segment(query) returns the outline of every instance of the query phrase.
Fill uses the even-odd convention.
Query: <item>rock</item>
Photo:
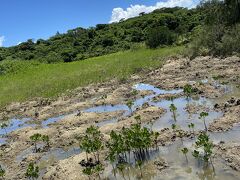
[[[220,106],[217,102],[214,106],[215,109],[219,109],[220,107]]]
[[[154,161],[154,165],[156,166],[159,171],[160,171],[168,167],[168,165],[165,160],[161,159],[159,160]]]
[[[231,97],[231,99],[227,101],[229,104],[234,104],[235,102],[236,101],[234,97]]]
[[[236,101],[236,105],[239,106],[240,104],[240,99],[239,99]]]

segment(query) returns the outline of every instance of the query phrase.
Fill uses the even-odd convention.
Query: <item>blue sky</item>
[[[107,23],[117,21],[122,18],[128,19],[127,18],[136,16],[141,11],[149,12],[158,7],[167,6],[173,6],[177,5],[189,7],[193,6],[196,0],[165,0],[161,2],[160,0],[87,0],[0,0],[0,46],[8,47],[33,38],[34,40],[41,38],[46,39],[54,34],[58,31],[61,33],[65,32],[70,29],[78,27],[87,27],[94,26],[99,23]]]

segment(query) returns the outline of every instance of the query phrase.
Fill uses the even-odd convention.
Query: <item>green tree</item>
[[[149,30],[148,30],[146,38],[146,45],[151,48],[156,48],[161,45],[172,45],[176,38],[173,32],[171,32],[167,27],[161,26],[163,27],[153,28]]]

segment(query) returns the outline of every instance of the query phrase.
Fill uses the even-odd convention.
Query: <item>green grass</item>
[[[140,68],[156,68],[162,65],[161,57],[165,57],[178,54],[185,48],[181,47],[167,47],[169,48],[164,48],[153,50],[143,48],[132,51],[120,52],[108,55],[70,63],[48,64],[42,64],[35,66],[31,66],[21,71],[0,76],[0,106],[6,105],[12,102],[24,101],[36,97],[54,97],[59,94],[78,87],[97,82],[105,81],[109,79],[116,78],[120,79],[125,78],[134,73]]]

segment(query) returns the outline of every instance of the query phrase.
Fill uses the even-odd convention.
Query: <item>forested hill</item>
[[[173,8],[165,8],[156,10],[149,14],[140,13],[139,17],[132,18],[127,20],[122,20],[118,23],[106,24],[99,24],[94,27],[86,29],[82,28],[78,28],[71,30],[63,34],[58,33],[47,40],[39,39],[35,41],[31,39],[16,46],[7,48],[0,48],[0,61],[5,60],[35,60],[46,63],[64,62],[68,62],[85,59],[91,57],[98,56],[123,50],[127,50],[134,46],[134,45],[145,41],[150,47],[154,48],[159,45],[184,44],[190,41],[191,33],[196,27],[202,23],[204,14],[201,13],[201,9],[193,9],[189,10],[184,8],[177,7]],[[154,37],[154,31],[162,32],[160,36]],[[159,39],[158,44],[155,44],[157,38]]]

